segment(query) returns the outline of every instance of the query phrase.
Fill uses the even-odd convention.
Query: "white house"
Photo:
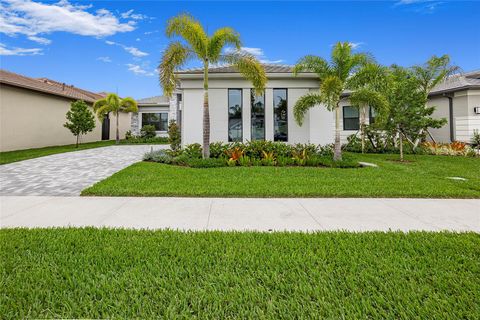
[[[211,133],[210,142],[217,142],[261,140],[283,141],[289,143],[304,143],[325,144],[332,143],[334,136],[334,113],[328,111],[323,107],[311,108],[307,114],[301,127],[294,121],[293,108],[298,98],[311,90],[319,90],[319,84],[315,73],[302,73],[294,77],[290,66],[276,65],[264,65],[268,79],[264,95],[256,96],[252,89],[252,85],[231,67],[217,67],[209,69],[209,98]],[[434,89],[431,94],[429,104],[437,106],[434,116],[448,119],[448,123],[440,129],[432,130],[433,137],[439,142],[462,141],[469,142],[475,129],[480,130],[480,71],[454,76]],[[137,133],[143,123],[137,119],[148,120],[154,114],[155,121],[166,121],[174,119],[181,125],[182,144],[202,143],[203,87],[203,69],[193,69],[177,72],[178,82],[177,91],[170,100],[160,97],[139,100],[140,112],[132,118],[132,130]],[[357,110],[349,106],[348,97],[341,101],[341,136],[344,143],[348,136],[357,132],[359,125],[359,115]],[[370,113],[367,122],[374,120],[374,114]],[[159,134],[165,134],[165,127],[160,127]]]

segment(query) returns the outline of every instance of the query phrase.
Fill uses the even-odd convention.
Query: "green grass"
[[[193,318],[216,319],[240,318],[291,319],[299,318],[320,319],[480,319],[480,235],[473,233],[341,233],[241,233],[199,232],[103,230],[93,229],[2,229],[0,233],[1,280],[0,313],[3,319],[36,318]]]
[[[358,160],[376,163],[380,168],[357,168],[353,169],[296,167],[253,167],[191,168],[147,162],[137,163],[84,190],[81,195],[112,196],[181,196],[204,197],[420,197],[443,198],[480,198],[480,158],[473,158],[438,156],[407,156],[406,159],[413,162],[399,163],[390,159],[397,159],[399,155],[351,154]],[[468,181],[458,181],[447,179],[447,177],[465,177]]]
[[[100,141],[80,144],[76,149],[75,144],[69,145],[55,146],[51,146],[42,148],[38,148],[21,150],[2,152],[0,152],[0,165],[30,159],[61,153],[83,150],[107,146],[115,145],[115,140],[108,140],[104,141]],[[121,144],[128,144],[125,140],[121,140]]]

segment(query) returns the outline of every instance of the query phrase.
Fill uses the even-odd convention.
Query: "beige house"
[[[301,143],[330,144],[334,139],[334,113],[322,107],[312,108],[307,112],[303,125],[299,126],[294,120],[293,108],[298,98],[311,90],[319,90],[319,83],[314,73],[303,73],[293,77],[291,66],[275,65],[264,65],[268,79],[265,92],[262,96],[256,96],[252,90],[252,85],[231,67],[217,67],[209,69],[209,99],[211,132],[210,141],[217,142],[261,140],[282,141],[289,143]],[[431,130],[434,138],[437,142],[461,141],[470,142],[474,130],[480,130],[480,70],[453,76],[437,87],[431,92],[429,104],[437,107],[433,116],[447,119],[448,123],[440,129]],[[177,72],[178,84],[177,90],[169,104],[169,119],[177,119],[181,124],[183,144],[202,143],[202,130],[203,72],[201,68]],[[359,114],[357,109],[350,107],[348,97],[341,101],[341,139],[344,144],[348,136],[358,132],[359,124]],[[374,120],[375,115],[369,112],[367,123]],[[164,101],[165,109],[168,104]]]
[[[91,92],[45,78],[30,78],[0,69],[0,151],[7,151],[50,146],[71,144],[75,143],[75,139],[69,130],[62,126],[66,121],[65,115],[70,108],[71,101],[82,100],[92,105],[94,101],[103,97],[101,94]],[[103,140],[115,139],[115,117],[111,116],[106,118],[103,123],[96,119],[96,126],[94,130],[81,138],[82,143]],[[120,137],[124,137],[126,131],[130,129],[130,114],[120,113]]]

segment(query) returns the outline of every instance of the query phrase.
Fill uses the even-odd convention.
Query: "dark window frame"
[[[343,106],[342,109],[343,126],[343,130],[346,131],[352,131],[359,130],[360,128],[360,113],[357,108],[355,108],[351,106]],[[351,108],[357,110],[358,113],[357,117],[346,117],[345,114],[345,108]],[[347,128],[345,119],[357,119],[357,125],[354,127],[350,127],[350,126]]]
[[[273,118],[273,141],[289,142],[289,126],[288,107],[288,97],[289,93],[288,92],[288,88],[274,88],[273,87],[272,92]],[[286,136],[287,136],[286,140],[277,140],[275,137],[275,90],[285,90],[285,98],[287,106],[286,107],[286,113],[287,111],[286,118],[287,125]]]
[[[241,118],[240,116],[241,122],[241,131],[240,129],[241,135],[240,139],[238,142],[243,142],[243,88],[228,88],[227,91],[227,120],[228,118],[227,125],[227,138],[228,142],[237,142],[232,139],[230,137],[230,91],[240,91],[240,102]]]
[[[251,100],[250,107],[250,137],[251,141],[265,141],[266,139],[266,95],[264,90],[263,95],[263,122],[264,120],[263,127],[263,139],[254,139],[253,134],[253,124],[252,117],[253,113],[252,110],[253,108],[252,97],[256,97],[259,96],[255,93],[255,89],[251,88],[250,91],[250,102]]]
[[[159,115],[159,119],[160,127],[163,122],[162,121],[162,114],[166,114],[167,115],[165,125],[165,130],[156,130],[156,132],[159,132],[164,133],[168,131],[169,113],[170,112],[161,111],[159,112],[141,112],[142,118],[142,123],[141,127],[143,127],[145,125],[152,125],[152,123],[149,123],[145,124],[143,117],[144,114],[157,114]]]

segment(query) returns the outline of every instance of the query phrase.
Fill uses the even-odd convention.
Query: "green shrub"
[[[225,144],[221,142],[215,142],[210,144],[210,157],[213,158],[219,158],[224,157],[228,148],[228,144]]]
[[[127,130],[125,133],[125,140],[128,140],[132,138],[133,136],[132,132],[130,131],[132,130]]]
[[[277,162],[277,166],[283,167],[286,166],[293,165],[293,159],[291,157],[283,156],[278,156],[277,159],[276,164]]]
[[[183,151],[183,155],[184,153],[187,157],[195,159],[202,158],[202,147],[200,144],[196,143],[192,144],[186,145]]]
[[[342,160],[340,161],[334,161],[332,157],[327,157],[323,156],[321,157],[317,157],[318,161],[318,164],[326,167],[337,168],[356,168],[360,167],[360,166],[357,161],[354,160],[344,155]]]
[[[188,165],[188,161],[192,159],[187,155],[182,153],[182,154],[179,155],[175,157],[172,157],[172,161],[171,163],[175,165],[179,165],[184,166]]]
[[[252,165],[255,166],[262,166],[262,162],[261,159],[253,158],[252,160],[251,158]]]
[[[167,154],[165,150],[159,150],[155,151],[152,151],[145,154],[143,158],[144,161],[150,161],[155,162],[168,164],[172,163],[172,157]]]
[[[123,144],[163,144],[167,143],[167,138],[165,137],[161,137],[145,138],[138,136],[132,136],[127,140],[121,140],[120,143]]]
[[[314,167],[321,166],[322,164],[322,159],[325,158],[331,158],[327,156],[318,156],[316,155],[311,157],[305,160],[305,166],[309,166]],[[333,157],[332,158],[333,160]]]
[[[147,139],[156,137],[156,131],[155,126],[151,125],[144,125],[141,129],[141,137]]]
[[[223,167],[227,165],[226,161],[224,159],[216,158],[212,158],[204,159],[200,158],[200,159],[197,158],[193,159],[191,158],[187,160],[187,164],[189,167],[196,168],[206,168]]]
[[[275,166],[275,160],[271,158],[265,158],[260,160],[262,165],[265,166]]]
[[[180,154],[181,146],[181,136],[180,129],[177,124],[175,120],[170,120],[168,128],[168,142],[170,145],[170,154],[174,156],[178,156]]]
[[[233,159],[228,159],[226,162],[229,167],[235,167],[237,165],[237,161]]]
[[[242,156],[238,159],[238,163],[241,165],[239,166],[251,166],[251,161],[250,157],[246,156]]]

